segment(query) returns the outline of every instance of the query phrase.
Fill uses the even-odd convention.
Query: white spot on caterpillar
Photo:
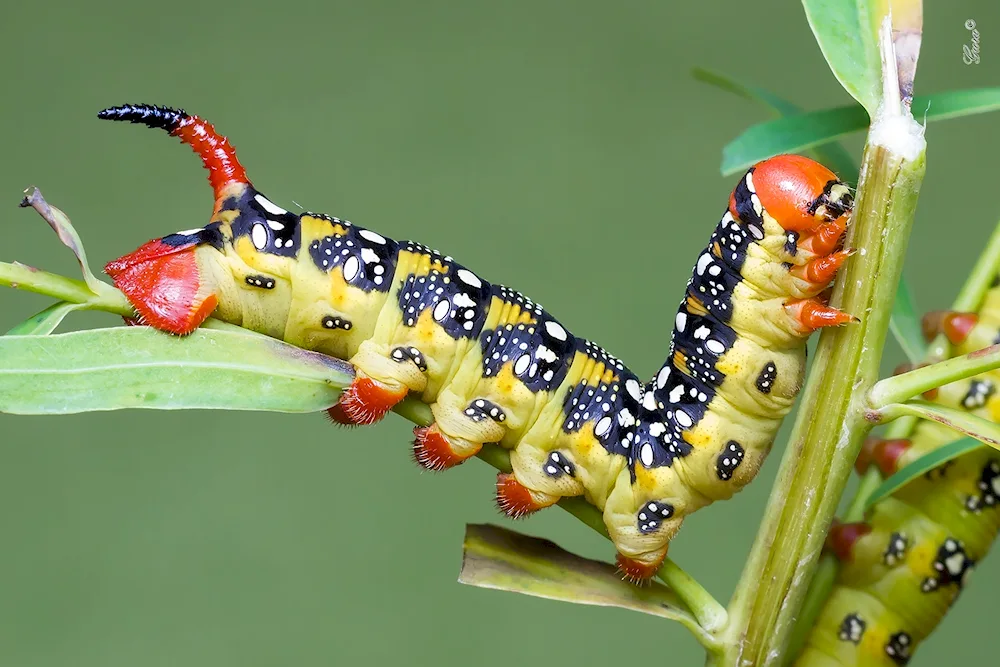
[[[717,355],[719,355],[725,352],[725,347],[723,343],[714,339],[706,341],[706,348],[710,351]]]
[[[567,333],[563,327],[557,322],[549,320],[545,322],[545,329],[550,336],[560,341],[567,341]]]
[[[284,224],[274,220],[268,219],[267,218],[266,223],[271,229],[275,231],[280,231],[286,228]]]
[[[276,205],[261,194],[256,194],[255,199],[262,208],[273,215],[283,215],[288,213],[286,210]]]
[[[656,403],[654,395],[652,391],[647,391],[643,398],[643,407],[648,410],[652,411],[656,409]]]
[[[751,202],[755,212],[758,216],[762,216],[763,209],[759,197],[755,194],[751,194]]]
[[[520,356],[515,363],[514,368],[514,373],[517,375],[523,375],[528,368],[531,362],[531,355],[526,353]]]
[[[605,416],[599,420],[595,427],[595,435],[599,437],[606,435],[609,431],[612,425],[612,420],[610,416]]]
[[[671,403],[675,403],[679,402],[684,393],[684,389],[683,385],[676,385],[671,391],[668,396],[668,398]]]
[[[634,378],[630,378],[625,382],[626,389],[632,398],[633,398],[637,401],[641,401],[643,397],[640,385]]]
[[[362,260],[366,263],[379,263],[379,257],[374,251],[369,248],[361,248],[361,256]]]
[[[675,320],[675,326],[679,332],[683,332],[685,329],[687,321],[687,314],[682,311],[677,313]]]
[[[699,258],[696,266],[696,270],[699,275],[703,275],[707,267],[711,265],[713,260],[712,256],[707,252],[702,254]]]
[[[622,409],[618,414],[618,421],[621,426],[626,427],[632,426],[635,422],[635,418],[628,409]]]
[[[751,193],[755,193],[755,189],[752,178],[752,172],[748,172],[745,177],[745,181],[747,189]]]
[[[651,443],[644,443],[640,450],[640,459],[643,465],[647,467],[651,466],[653,462],[653,451]]]
[[[453,298],[453,302],[456,307],[469,308],[474,308],[477,303],[466,294],[461,292],[456,294]]]
[[[463,268],[458,270],[456,276],[463,282],[469,285],[477,288],[482,286],[481,280],[469,270]]]
[[[712,264],[708,270],[710,275],[717,276],[721,274],[722,270],[718,265]]]
[[[435,307],[432,314],[433,315],[433,319],[439,322],[443,321],[449,314],[451,307],[450,302],[446,299],[445,299],[438,302]]]
[[[203,228],[195,228],[192,229],[175,232],[175,235],[191,236],[197,234],[203,230]]]
[[[693,338],[701,340],[705,340],[712,331],[706,326],[702,325],[693,332]]]
[[[677,410],[675,413],[675,419],[679,425],[683,428],[688,428],[692,426],[693,422],[690,416],[685,411],[681,410]]]
[[[386,244],[386,239],[377,233],[366,229],[363,229],[358,232],[360,236],[369,241],[380,244]]]
[[[655,422],[649,425],[649,433],[655,437],[659,437],[666,432],[666,427],[664,423],[660,422]],[[655,508],[649,508],[653,511],[655,511]]]
[[[355,279],[361,270],[361,263],[356,255],[352,255],[343,263],[343,274],[345,281],[349,282]]]
[[[268,239],[268,235],[264,225],[257,223],[253,225],[251,232],[251,239],[253,244],[257,250],[262,250],[266,247]]]
[[[671,368],[668,364],[662,367],[657,376],[657,386],[660,390],[664,388],[670,375]]]

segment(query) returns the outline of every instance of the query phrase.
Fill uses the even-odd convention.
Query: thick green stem
[[[924,166],[922,139],[898,150],[887,140],[876,144],[874,127],[863,160],[855,211],[847,244],[857,250],[838,279],[832,302],[860,319],[859,323],[822,334],[799,412],[763,522],[730,607],[731,621],[723,636],[725,652],[713,665],[757,665],[780,664],[824,543],[825,535],[864,438],[871,426],[864,415],[863,399],[877,378],[894,296],[900,275]],[[911,142],[919,136],[909,115],[890,118]]]
[[[97,282],[98,293],[93,292],[85,282],[42,271],[17,262],[13,263],[0,262],[0,284],[53,297],[61,301],[83,304],[86,309],[102,310],[122,315],[134,315],[133,309],[120,291],[104,283]]]

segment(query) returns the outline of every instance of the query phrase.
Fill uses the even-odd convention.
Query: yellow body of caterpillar
[[[352,362],[358,375],[330,415],[346,424],[373,423],[409,393],[430,404],[435,422],[416,430],[415,459],[427,468],[442,469],[461,463],[491,441],[511,449],[512,474],[498,477],[498,504],[514,517],[551,505],[561,497],[581,495],[602,510],[623,570],[635,579],[653,576],[685,516],[714,500],[729,497],[754,477],[798,391],[804,366],[805,340],[816,327],[846,323],[852,319],[817,299],[848,254],[836,251],[851,207],[849,189],[819,164],[794,156],[779,156],[753,167],[738,183],[725,214],[698,262],[675,321],[670,353],[662,369],[646,384],[598,345],[574,336],[532,300],[504,286],[490,284],[452,259],[415,242],[397,242],[338,218],[311,213],[291,214],[253,188],[227,142],[198,118],[160,107],[128,106],[103,111],[101,117],[138,122],[168,130],[194,146],[209,168],[216,193],[215,213],[207,227],[162,237],[106,267],[147,323],[178,334],[190,331],[209,315]]]
[[[796,664],[800,667],[891,667],[906,664],[919,644],[936,628],[958,597],[971,569],[986,555],[1000,528],[1000,453],[984,446],[953,460],[912,481],[873,507],[864,523],[835,526],[830,542],[843,563],[836,583]],[[863,456],[864,462],[877,464],[886,476],[961,436],[936,422],[921,421],[908,440],[872,441]],[[989,289],[978,315],[948,313],[940,323],[954,343],[952,351],[956,357],[995,344],[1000,338],[1000,286]],[[1000,374],[993,372],[940,387],[925,398],[940,404],[968,411],[994,421],[1000,420],[1000,397],[996,392]]]

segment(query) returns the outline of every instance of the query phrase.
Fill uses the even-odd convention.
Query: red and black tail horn
[[[97,116],[101,119],[137,123],[164,130],[180,139],[197,153],[210,173],[209,180],[213,188],[216,201],[220,201],[229,187],[235,184],[252,185],[238,159],[234,148],[224,136],[219,135],[211,124],[198,117],[177,109],[167,107],[141,104],[126,104],[102,110]]]

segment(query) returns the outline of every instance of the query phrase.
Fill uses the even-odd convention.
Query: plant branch
[[[1000,451],[1000,424],[959,409],[946,407],[923,401],[910,401],[912,402],[891,404],[879,410],[866,412],[867,419],[874,424],[882,424],[904,416],[912,416],[937,422],[960,433],[976,439]]]
[[[900,403],[934,388],[1000,368],[1000,343],[965,355],[918,368],[902,374],[881,380],[874,385],[868,395],[869,409],[878,410],[893,403]]]

